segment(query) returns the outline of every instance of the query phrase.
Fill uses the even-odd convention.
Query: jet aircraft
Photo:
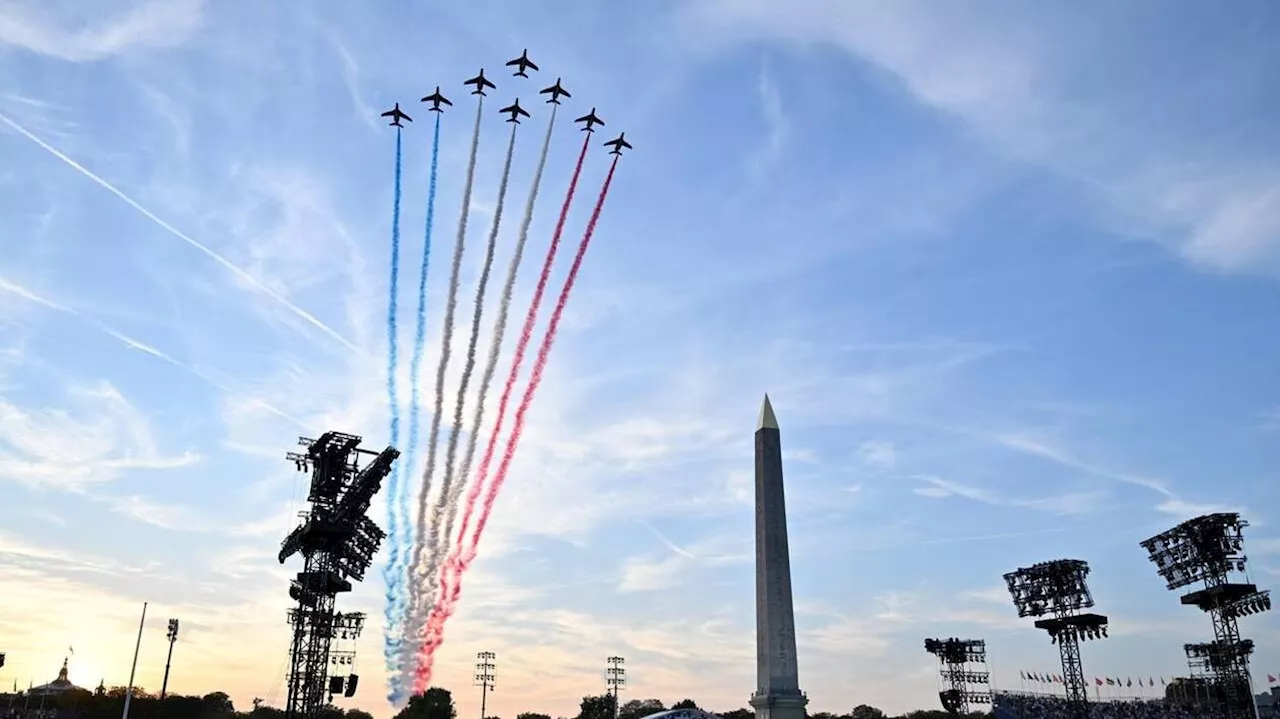
[[[594,132],[593,125],[597,124],[601,126],[605,126],[605,122],[595,115],[595,108],[593,107],[590,113],[575,120],[574,123],[585,123],[584,131],[590,132]]]
[[[518,67],[512,76],[529,77],[526,71],[528,68],[538,72],[539,67],[530,60],[527,55],[527,49],[524,49],[520,57],[505,63],[509,67]]]
[[[551,98],[546,101],[547,103],[560,104],[559,97],[563,96],[567,98],[571,97],[570,93],[562,88],[561,83],[561,79],[557,78],[555,84],[540,91],[540,94],[550,94]]]
[[[483,68],[476,77],[464,81],[464,85],[474,85],[476,89],[470,94],[485,96],[485,87],[496,89],[495,85],[485,77]]]
[[[529,113],[520,107],[518,99],[516,99],[511,106],[504,108],[499,111],[501,113],[510,113],[511,117],[506,122],[520,124],[519,116],[530,117]]]
[[[453,103],[446,98],[441,94],[439,86],[436,86],[434,93],[422,98],[420,102],[429,102],[434,104],[429,110],[438,113],[442,113],[441,104],[452,106]]]
[[[603,143],[606,146],[610,146],[614,148],[609,154],[614,155],[621,156],[623,148],[633,149],[633,146],[625,140],[625,133],[621,133],[619,137],[614,140]]]
[[[392,110],[390,110],[381,114],[382,117],[391,117],[392,119],[388,126],[405,127],[399,122],[403,119],[412,122],[412,118],[401,110],[397,102]]]

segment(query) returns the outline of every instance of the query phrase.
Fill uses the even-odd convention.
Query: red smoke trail
[[[603,184],[589,222],[550,319],[536,358],[529,382],[515,414],[513,428],[500,465],[486,495],[472,540],[466,547],[459,543],[454,546],[440,576],[440,596],[427,621],[426,638],[419,655],[414,684],[414,694],[424,692],[431,679],[435,651],[443,641],[443,626],[455,610],[461,593],[461,576],[475,559],[478,545],[523,433],[525,417],[540,384],[560,322],[595,230],[611,185],[619,158],[615,157]]]
[[[496,421],[476,473],[476,479],[468,490],[461,523],[454,546],[461,545],[470,526],[471,519],[488,475],[516,381],[533,332],[541,302],[546,290],[581,172],[590,144],[592,133],[587,133],[574,170],[541,271],[532,301],[524,322],[515,350],[511,366],[499,403]]]

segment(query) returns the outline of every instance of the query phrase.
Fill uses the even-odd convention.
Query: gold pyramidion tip
[[[778,423],[768,396],[766,392],[759,416],[757,431],[761,429],[779,429]]]

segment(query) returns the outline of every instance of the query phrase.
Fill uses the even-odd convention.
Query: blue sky
[[[571,716],[580,696],[602,690],[605,656],[627,657],[630,697],[693,698],[714,709],[744,706],[753,686],[750,439],[762,392],[774,398],[786,453],[801,680],[815,710],[933,706],[934,667],[920,645],[925,636],[985,636],[998,684],[1017,685],[1017,670],[1053,671],[1056,650],[1014,615],[999,575],[1038,560],[1087,559],[1100,611],[1112,616],[1112,638],[1083,650],[1086,675],[1172,675],[1186,670],[1180,645],[1209,637],[1210,623],[1166,592],[1137,542],[1199,512],[1226,506],[1246,514],[1253,579],[1268,587],[1280,571],[1280,536],[1272,525],[1280,426],[1280,344],[1271,328],[1280,305],[1280,148],[1276,134],[1279,11],[1269,2],[1236,2],[1228,13],[1195,3],[941,4],[695,0],[621,4],[472,2],[466,11],[401,3],[263,8],[251,1],[0,2],[0,113],[145,207],[150,218],[6,123],[0,125],[0,478],[6,483],[0,563],[7,591],[3,682],[50,679],[71,643],[76,682],[125,682],[140,602],[153,602],[139,672],[144,687],[159,685],[165,618],[183,618],[171,688],[283,700],[287,568],[273,558],[297,508],[302,478],[281,458],[298,436],[337,427],[383,442],[388,414],[382,383],[393,138],[375,116],[398,100],[408,109],[437,84],[466,110],[459,82],[485,65],[506,102],[516,86],[497,67],[527,46],[546,80],[562,75],[575,111],[592,107],[637,145],[623,163],[529,423],[529,430],[440,655],[437,678],[472,713],[471,666],[476,651],[496,651],[499,688],[489,707],[502,718],[527,709]],[[444,117],[438,248],[447,246],[458,204],[469,123],[462,110]],[[429,132],[422,114],[406,136],[405,266],[417,266]],[[577,144],[567,124],[557,132],[528,256],[544,250]],[[487,224],[496,194],[503,127],[488,121],[483,134],[473,227]],[[362,690],[352,703],[386,717],[377,631],[360,643]],[[1257,644],[1256,675],[1280,670],[1280,623],[1265,615],[1242,622]],[[344,605],[381,616],[382,583],[374,574]],[[527,138],[517,147],[515,188],[527,187],[536,148]],[[356,352],[315,328],[259,284],[333,328]],[[248,282],[177,236],[199,241],[254,278]],[[446,264],[436,262],[429,302],[438,319]],[[597,187],[606,165],[598,152],[589,162],[584,186]],[[528,301],[535,260],[527,263],[516,306]],[[425,371],[433,371],[438,326],[431,326]],[[585,201],[574,211],[568,240],[585,224]],[[474,283],[480,254],[470,252],[464,277]]]

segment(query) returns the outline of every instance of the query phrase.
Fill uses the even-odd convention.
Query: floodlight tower
[[[482,689],[482,695],[480,719],[486,719],[486,708],[487,692],[495,690],[495,653],[488,651],[482,651],[477,654],[477,661],[475,671],[475,684]]]
[[[613,718],[617,719],[619,703],[619,692],[626,682],[625,675],[626,671],[624,666],[625,660],[622,656],[611,656],[607,658],[606,684],[614,702],[613,711]]]
[[[968,716],[971,704],[990,704],[992,697],[989,689],[990,677],[986,667],[986,653],[985,640],[949,638],[945,639],[926,639],[924,645],[927,652],[938,657],[940,664],[940,676],[946,688],[938,693],[944,710],[954,715]],[[973,690],[969,685],[978,685]]]
[[[1233,717],[1254,717],[1255,711],[1249,667],[1249,656],[1253,650],[1253,641],[1239,638],[1238,617],[1271,610],[1270,593],[1249,582],[1231,582],[1232,572],[1245,573],[1247,568],[1247,558],[1244,553],[1242,530],[1249,525],[1236,513],[1215,513],[1194,518],[1141,543],[1171,590],[1202,582],[1203,588],[1183,595],[1180,603],[1200,608],[1211,616],[1215,639],[1212,643],[1189,644],[1183,646],[1192,672],[1209,680]]]
[[[1052,641],[1059,646],[1065,695],[1071,713],[1080,718],[1088,716],[1087,687],[1081,665],[1079,641],[1106,638],[1108,621],[1105,615],[1079,612],[1095,605],[1087,584],[1089,566],[1085,561],[1064,559],[1040,563],[1003,575],[1020,618],[1049,616],[1034,622],[1037,628],[1046,630]]]
[[[167,684],[169,676],[173,648],[178,635],[179,625],[179,620],[175,618],[168,619],[167,638],[169,645],[162,685],[162,689],[159,697],[161,700],[165,699],[167,692]]]
[[[400,452],[390,445],[380,453],[358,448],[361,437],[329,431],[316,440],[300,438],[299,443],[307,450],[286,455],[302,473],[310,470],[309,510],[301,514],[303,521],[284,539],[278,558],[282,564],[296,552],[304,557],[304,567],[292,582],[289,593],[298,605],[287,613],[293,632],[290,651],[291,665],[288,680],[287,719],[314,719],[327,694],[342,692],[343,686],[328,680],[331,642],[337,637],[358,635],[364,620],[363,614],[335,614],[336,594],[352,591],[352,581],[360,582],[386,534],[366,515],[371,501]],[[344,683],[346,696],[352,696],[359,678],[351,673]],[[369,459],[362,467],[360,459]]]

